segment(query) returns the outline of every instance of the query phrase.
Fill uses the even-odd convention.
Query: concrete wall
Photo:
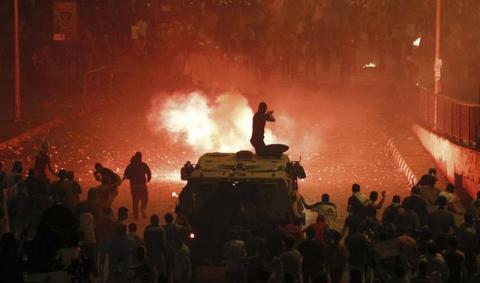
[[[414,125],[413,130],[423,146],[432,156],[437,164],[437,168],[448,178],[449,182],[453,183],[457,188],[461,187],[473,198],[480,189],[480,152],[460,146],[418,125]]]

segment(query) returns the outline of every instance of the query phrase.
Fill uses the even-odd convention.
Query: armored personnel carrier
[[[202,155],[195,166],[188,162],[182,169],[182,179],[188,182],[180,194],[176,212],[189,220],[195,235],[194,252],[203,258],[220,259],[223,245],[231,233],[237,233],[247,238],[250,231],[254,226],[268,238],[273,235],[280,225],[293,224],[300,224],[304,221],[303,208],[298,192],[298,180],[306,177],[303,169],[298,161],[291,161],[287,155],[282,155],[278,157],[260,157],[249,151],[242,151],[235,153],[210,153]]]

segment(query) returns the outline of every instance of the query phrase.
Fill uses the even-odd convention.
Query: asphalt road
[[[346,214],[346,201],[350,193],[351,184],[356,182],[362,185],[362,190],[366,192],[387,190],[387,205],[395,193],[405,197],[408,187],[407,180],[399,170],[384,146],[382,131],[388,124],[397,109],[385,89],[367,87],[359,88],[335,86],[313,89],[290,85],[268,89],[264,94],[278,115],[287,119],[278,119],[277,125],[270,126],[274,132],[280,131],[279,138],[284,137],[292,148],[289,152],[291,159],[301,158],[307,173],[307,179],[300,184],[300,189],[308,203],[319,200],[322,193],[329,193],[333,202],[339,207],[339,226]],[[133,93],[121,99],[117,98],[107,105],[98,107],[100,109],[82,118],[76,118],[73,113],[65,124],[33,140],[0,152],[0,158],[5,164],[4,168],[9,168],[14,160],[21,160],[26,168],[30,168],[34,157],[42,140],[48,141],[51,146],[51,159],[56,168],[64,168],[74,171],[86,192],[88,188],[96,185],[92,173],[94,163],[99,162],[121,174],[135,151],[142,150],[146,162],[151,166],[154,172],[154,178],[149,186],[150,196],[149,214],[156,213],[162,214],[173,209],[176,201],[171,196],[172,192],[179,192],[184,184],[179,179],[179,170],[186,160],[196,161],[199,155],[182,143],[171,141],[165,133],[155,133],[147,120],[151,100]],[[123,206],[130,207],[130,195],[128,185],[122,184],[118,198],[114,203],[114,209]],[[253,105],[259,98],[250,94],[248,98]],[[287,120],[290,124],[287,131],[279,123]]]

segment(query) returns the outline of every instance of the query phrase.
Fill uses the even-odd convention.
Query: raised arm
[[[146,169],[147,181],[150,182],[151,180],[152,175],[151,170],[147,164],[145,164]]]

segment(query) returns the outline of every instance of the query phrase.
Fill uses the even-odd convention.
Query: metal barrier
[[[480,104],[467,103],[447,96],[433,94],[430,90],[420,87],[419,86],[417,98],[417,117],[420,124],[425,127],[461,145],[476,148],[480,145]]]

